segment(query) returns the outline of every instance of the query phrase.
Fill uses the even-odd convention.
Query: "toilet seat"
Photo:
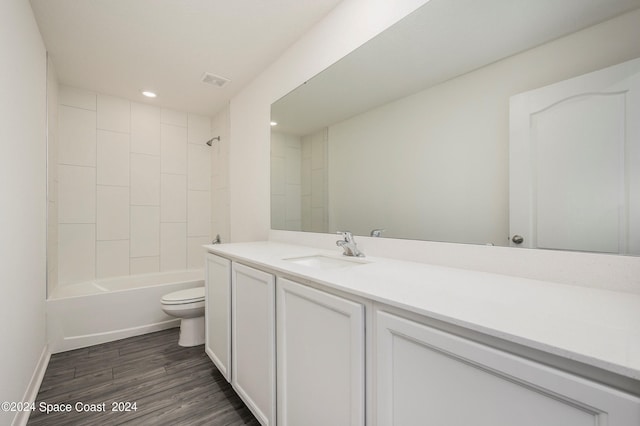
[[[204,292],[204,287],[197,287],[195,288],[181,290],[164,295],[161,299],[161,303],[164,305],[178,305],[194,303],[199,302],[204,302],[205,295]]]

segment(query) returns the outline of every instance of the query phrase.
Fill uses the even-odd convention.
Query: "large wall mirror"
[[[640,57],[640,0],[432,0],[272,105],[271,162],[271,225],[273,229],[319,232],[351,231],[357,235],[375,235],[383,237],[463,243],[549,248],[640,255],[640,225],[629,218],[640,213],[639,188],[630,182],[640,168],[640,156],[633,149],[620,157],[625,170],[617,173],[615,164],[609,168],[622,179],[622,193],[632,196],[614,221],[619,225],[614,231],[626,235],[624,244],[593,247],[566,244],[544,247],[524,230],[512,229],[514,210],[510,190],[510,101],[519,95]],[[580,228],[574,228],[569,233],[590,233],[589,221]],[[568,208],[578,217],[583,206],[569,203]],[[518,244],[517,233],[525,235],[525,241]],[[550,226],[561,227],[562,221],[550,221]],[[548,199],[567,199],[561,193]],[[586,179],[584,184],[592,187],[595,181]],[[575,191],[560,184],[561,191]],[[536,173],[545,174],[543,163]],[[556,187],[551,180],[545,187]]]

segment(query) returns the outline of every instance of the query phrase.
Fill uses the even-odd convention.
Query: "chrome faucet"
[[[351,232],[347,231],[338,231],[337,234],[342,235],[343,239],[336,241],[336,245],[342,247],[344,251],[342,255],[348,256],[361,257],[365,257],[364,253],[359,250],[353,236]]]
[[[381,237],[382,232],[386,231],[386,229],[374,229],[370,232],[370,236],[373,237]]]

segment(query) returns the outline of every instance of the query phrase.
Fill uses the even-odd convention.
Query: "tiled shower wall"
[[[58,277],[60,285],[99,278],[183,269],[199,269],[203,267],[203,250],[200,246],[211,241],[211,148],[204,143],[211,138],[211,118],[134,102],[124,99],[62,86],[59,91],[58,128]]]
[[[271,225],[273,229],[297,231],[328,232],[328,199],[327,192],[328,176],[327,127],[308,135],[300,136],[275,131],[271,132]]]
[[[301,178],[302,185],[301,200],[302,230],[316,232],[325,233],[329,231],[328,207],[328,129],[324,128],[311,134],[302,137],[302,155]]]
[[[302,187],[301,180],[301,168],[302,156],[301,137],[294,135],[271,131],[271,227],[277,229],[302,231],[301,200]]]

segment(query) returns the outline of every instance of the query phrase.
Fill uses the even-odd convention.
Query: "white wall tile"
[[[301,185],[292,185],[286,184],[286,221],[301,221]]]
[[[160,206],[160,158],[156,156],[132,153],[130,158],[131,162],[131,205],[147,205]]]
[[[285,181],[286,177],[285,162],[285,158],[275,157],[271,157],[271,195],[285,195]]]
[[[97,181],[98,185],[102,185],[129,186],[129,169],[130,165],[129,146],[129,135],[124,133],[120,133],[102,130],[97,130]]]
[[[161,271],[178,270],[182,270],[186,269],[187,261],[187,236],[186,223],[161,223],[160,256],[160,267]]]
[[[311,199],[311,195],[304,195],[301,199],[301,222],[302,230],[307,231],[312,231],[312,214]]]
[[[99,186],[97,188],[97,220],[96,224],[97,240],[129,240],[129,235],[130,218],[129,191],[128,187]]]
[[[302,229],[302,224],[301,220],[294,220],[290,221],[287,221],[287,225],[286,229],[288,230],[295,231],[301,231]]]
[[[312,190],[311,185],[311,158],[304,158],[302,161],[301,173],[302,195],[311,195]]]
[[[302,159],[301,155],[301,151],[299,148],[287,147],[286,150],[286,182],[289,184],[301,184],[301,163]]]
[[[317,169],[324,168],[326,163],[326,142],[318,138],[314,138],[312,145],[312,167],[314,170]]]
[[[193,190],[210,190],[211,184],[211,148],[205,145],[188,144],[188,189]]]
[[[187,214],[188,236],[210,236],[211,205],[210,192],[206,191],[188,191],[188,203]]]
[[[58,92],[58,104],[94,111],[96,110],[96,93],[88,91],[67,86],[61,85]]]
[[[85,167],[61,165],[58,168],[59,177],[58,212],[58,217],[59,223],[95,223],[96,219],[96,169],[92,167]]]
[[[278,157],[285,158],[285,140],[287,136],[286,134],[278,132],[271,132],[270,153],[272,157]]]
[[[187,269],[204,269],[204,259],[206,250],[201,246],[212,243],[209,237],[189,237],[187,241]]]
[[[312,193],[312,207],[325,207],[325,195],[326,189],[325,178],[325,173],[323,169],[318,170],[313,170],[312,173],[311,185]]]
[[[222,189],[216,190],[212,193],[212,225],[210,237],[213,238],[216,234],[220,234],[223,242],[230,242],[229,209],[229,188]]]
[[[57,176],[55,180],[51,179],[48,179],[48,192],[47,197],[48,201],[54,203],[56,206],[55,212],[56,216],[56,222],[53,223],[57,223],[57,205],[59,197],[58,194],[59,193],[58,188],[58,180]],[[54,166],[56,169],[57,170],[57,166]],[[58,174],[56,170],[56,175]]]
[[[311,159],[312,155],[312,144],[311,137],[307,136],[303,137],[301,142],[302,156],[303,159]]]
[[[96,250],[97,256],[96,276],[98,279],[103,278],[129,275],[129,240],[120,240],[118,241],[98,241]]]
[[[131,206],[130,245],[130,257],[147,257],[159,255],[160,231],[160,207],[142,206]]]
[[[325,211],[323,207],[313,207],[311,217],[311,232],[327,232],[326,230]]]
[[[146,257],[130,258],[130,275],[142,274],[159,272],[159,256],[155,256],[153,257]]]
[[[92,166],[96,165],[96,112],[65,106],[59,106],[59,112],[58,162],[61,164]]]
[[[187,174],[187,128],[172,125],[162,124],[161,127],[161,169],[162,173]]]
[[[271,195],[271,228],[275,229],[279,229],[283,230],[286,229],[286,199],[285,195]]]
[[[183,175],[161,174],[161,222],[187,222],[187,177]]]
[[[168,109],[163,108],[161,111],[161,123],[168,124],[176,126],[187,127],[188,123],[188,114],[184,112]]]
[[[155,155],[160,155],[160,108],[133,102],[131,105],[131,152]]]
[[[205,144],[211,137],[211,119],[208,117],[190,114],[188,116],[188,143],[206,146]]]
[[[130,120],[131,114],[130,101],[121,98],[98,94],[97,99],[97,128],[117,132],[130,133]]]
[[[200,245],[210,243],[212,223],[220,228],[219,232],[228,242],[228,143],[207,148],[205,142],[212,137],[211,118],[152,106],[119,98],[63,86],[57,102],[59,127],[58,176],[50,175],[49,205],[55,210],[49,217],[59,216],[60,223],[88,223],[77,229],[91,230],[91,236],[84,235],[74,246],[67,237],[64,241],[69,253],[79,246],[84,247],[79,251],[92,258],[89,266],[83,257],[68,255],[51,267],[74,280],[119,275],[146,273],[172,269],[184,269],[189,262],[198,269],[203,267],[203,250]],[[217,200],[219,221],[213,221],[211,190],[214,181],[226,198]],[[51,248],[52,259],[60,254],[57,246]],[[213,173],[214,157],[219,160],[215,179]]]
[[[59,248],[58,252],[59,258],[59,285],[67,284],[95,279],[95,256],[96,250],[95,227],[93,224],[59,224]]]

